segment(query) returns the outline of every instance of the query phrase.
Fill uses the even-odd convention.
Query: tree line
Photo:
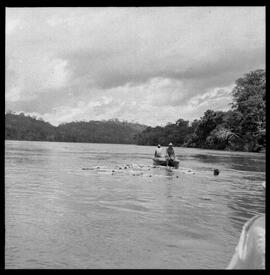
[[[201,148],[258,152],[266,147],[266,87],[265,70],[255,70],[236,80],[235,85],[232,91],[232,97],[233,101],[230,110],[226,112],[220,111],[207,110],[201,118],[190,122],[186,120],[180,119],[163,127],[148,127],[143,131],[137,135],[136,139],[139,144],[155,145],[157,144],[166,145],[171,141],[177,146],[181,146]]]
[[[16,114],[9,112],[5,115],[5,138],[13,140],[29,140],[50,141],[73,142],[106,143],[132,144],[145,145],[155,145],[160,144],[164,146],[171,142],[176,146],[180,146],[213,149],[245,151],[258,152],[266,147],[266,82],[264,70],[257,70],[251,72],[236,80],[232,93],[233,102],[229,111],[219,111],[207,110],[200,119],[196,119],[191,122],[180,118],[174,123],[170,123],[163,127],[160,126],[154,127],[113,119],[105,121],[79,121],[61,124],[58,126],[54,126],[49,123],[37,118],[25,115],[24,113]]]
[[[123,121],[119,121],[118,119],[113,119],[105,121],[80,121],[60,124],[59,126],[54,126],[47,122],[30,116],[26,116],[24,113],[16,114],[10,112],[5,115],[5,138],[9,140],[18,140],[41,141],[73,142],[104,143],[135,144],[136,142],[135,137],[137,133],[142,132],[146,126],[136,123],[131,123]]]

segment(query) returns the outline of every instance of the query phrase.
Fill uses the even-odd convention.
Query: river
[[[228,265],[238,241],[243,224],[253,215],[265,212],[265,195],[261,185],[265,178],[265,154],[232,152],[176,147],[175,152],[180,161],[179,170],[152,166],[152,157],[156,147],[129,145],[22,141],[5,141],[5,268],[10,269],[92,269],[138,268],[177,269],[224,269]],[[213,175],[213,168],[218,168],[221,173],[217,176]]]

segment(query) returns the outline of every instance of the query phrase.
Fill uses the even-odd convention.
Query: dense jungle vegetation
[[[266,147],[266,87],[265,70],[257,70],[251,72],[236,80],[234,89],[232,91],[232,102],[231,109],[225,112],[219,111],[207,110],[202,117],[191,122],[180,118],[174,123],[170,123],[163,127],[160,126],[154,127],[113,119],[106,121],[84,121],[65,123],[58,126],[54,126],[47,122],[33,117],[27,116],[23,113],[15,114],[10,111],[5,115],[5,138],[11,140],[23,140],[75,142],[111,143],[149,145],[155,145],[160,144],[166,146],[170,141],[176,146],[180,146],[213,149],[245,151],[258,152]]]
[[[266,85],[265,70],[257,70],[251,72],[236,80],[234,89],[232,91],[232,97],[233,101],[230,110],[226,112],[219,111],[207,110],[201,118],[190,123],[182,119],[177,120],[174,124],[169,124],[164,127],[148,127],[136,137],[137,143],[140,144],[154,145],[159,143],[166,146],[170,141],[176,145],[181,146],[212,149],[219,149],[243,151],[258,152],[266,147]]]

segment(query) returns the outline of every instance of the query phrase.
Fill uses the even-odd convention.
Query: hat
[[[170,141],[169,146],[173,146],[173,145]]]
[[[158,144],[157,147],[160,148],[160,144]]]

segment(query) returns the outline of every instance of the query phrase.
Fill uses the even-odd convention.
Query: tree
[[[187,129],[189,122],[190,121],[185,121],[185,120],[180,118],[180,119],[177,120],[175,124],[179,127],[186,127]]]
[[[53,126],[47,122],[30,116],[26,116],[22,113],[18,115],[7,113],[5,117],[5,135],[6,139],[29,140],[59,141],[74,142],[88,142],[111,143],[136,143],[135,135],[138,135],[146,126],[132,123],[122,122],[115,120],[99,122],[100,121],[93,121],[85,122],[81,121],[61,124],[57,127]]]
[[[219,125],[223,123],[224,112],[218,111],[216,112],[212,110],[207,110],[204,114],[204,115],[198,123],[196,128],[195,133],[198,138],[197,144],[200,146],[205,147],[206,144],[208,146],[206,140],[209,134]]]
[[[143,145],[166,145],[170,142],[178,146],[249,151],[258,151],[266,146],[266,83],[264,70],[257,70],[251,72],[236,80],[234,89],[232,91],[233,100],[232,109],[226,112],[219,111],[207,110],[199,120],[194,120],[190,125],[188,121],[180,118],[174,123],[169,123],[163,127],[159,126],[153,127],[112,119],[108,121],[80,121],[61,124],[56,128],[48,123],[23,114],[16,115],[10,112],[6,113],[6,129],[5,134],[7,139],[47,140],[81,142],[132,143]]]
[[[243,77],[236,80],[236,85],[232,91],[233,99],[233,104],[232,106],[233,110],[237,111],[241,114],[242,118],[239,122],[239,125],[237,131],[239,135],[243,138],[244,150],[251,151],[257,151],[265,145],[266,141],[265,133],[266,125],[266,85],[265,70],[255,70],[247,74]]]

